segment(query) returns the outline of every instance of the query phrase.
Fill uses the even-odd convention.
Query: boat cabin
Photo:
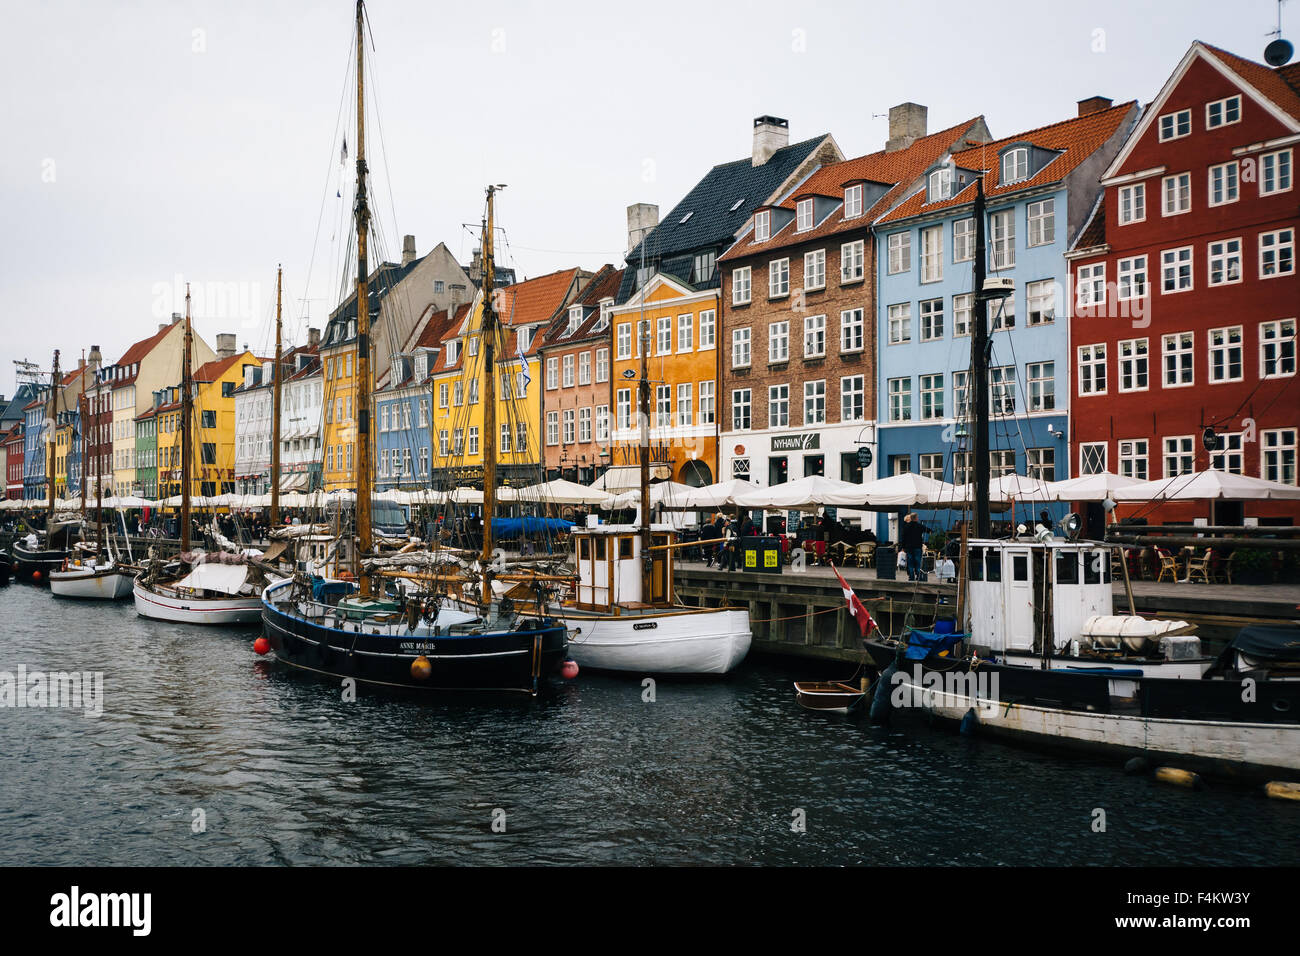
[[[673,550],[666,547],[662,550],[652,550],[651,595],[643,594],[642,545],[641,530],[638,526],[598,524],[574,528],[573,535],[578,581],[575,603],[581,609],[617,613],[618,607],[668,606],[672,604]],[[674,544],[675,532],[669,524],[653,524],[651,528],[652,549]]]

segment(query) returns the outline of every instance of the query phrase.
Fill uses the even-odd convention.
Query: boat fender
[[[979,724],[978,716],[974,707],[971,707],[963,717],[960,724],[959,731],[962,735],[974,736],[978,730]]]
[[[1265,783],[1264,790],[1266,796],[1273,799],[1296,801],[1300,801],[1300,783],[1280,781],[1274,781]]]
[[[1126,761],[1123,768],[1125,773],[1129,775],[1141,775],[1149,772],[1149,764],[1145,757],[1135,756]]]
[[[430,677],[432,668],[429,660],[425,655],[420,655],[413,660],[410,669],[412,676],[418,680],[426,680]]]
[[[882,725],[888,724],[892,707],[890,697],[892,686],[892,677],[897,671],[898,667],[897,663],[892,663],[877,677],[875,693],[869,711],[869,716],[872,723]]]
[[[1158,767],[1155,772],[1155,779],[1160,782],[1195,790],[1200,790],[1204,788],[1204,782],[1198,774],[1172,767]]]

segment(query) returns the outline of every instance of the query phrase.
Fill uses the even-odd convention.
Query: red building
[[[1300,140],[1300,63],[1273,69],[1196,41],[1150,105],[1103,176],[1104,194],[1069,254],[1074,306],[1070,329],[1075,358],[1070,442],[1077,475],[1105,471],[1157,481],[1208,467],[1296,484],[1300,396],[1296,375],[1296,324],[1300,303],[1295,257],[1299,191],[1294,186],[1294,155]],[[1151,522],[1184,522],[1209,515],[1205,501],[1159,505],[1121,506],[1121,515],[1137,515]],[[1300,511],[1296,502],[1251,502],[1243,510],[1263,523],[1295,523]],[[1242,504],[1220,503],[1215,520],[1240,524]]]
[[[0,442],[5,452],[6,472],[5,498],[19,500],[23,498],[24,438],[23,422],[17,422],[0,438]]]

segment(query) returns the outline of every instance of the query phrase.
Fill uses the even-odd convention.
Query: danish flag
[[[843,578],[837,569],[832,564],[832,569],[835,573],[847,602],[849,612],[858,623],[862,637],[865,637],[874,630],[878,629],[878,626],[864,605],[853,590]]]

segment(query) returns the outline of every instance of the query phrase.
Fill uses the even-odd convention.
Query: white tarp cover
[[[207,590],[234,595],[239,593],[246,581],[248,572],[248,565],[231,565],[215,563],[204,563],[198,565],[184,578],[176,582],[176,586]]]
[[[1177,500],[1300,500],[1300,486],[1292,485],[1216,470],[1206,471],[1133,484],[1118,491],[1113,498],[1118,501]]]

